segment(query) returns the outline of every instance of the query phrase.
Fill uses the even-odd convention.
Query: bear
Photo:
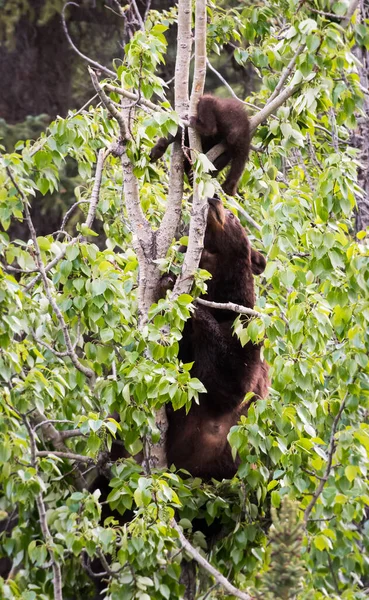
[[[243,347],[233,332],[233,325],[236,315],[233,311],[207,307],[198,305],[193,316],[186,322],[179,348],[179,359],[185,363],[194,362],[191,374],[202,382],[207,390],[207,394],[200,394],[199,404],[193,403],[187,416],[184,408],[174,411],[171,406],[167,405],[168,428],[166,446],[168,465],[172,464],[206,480],[230,478],[237,472],[238,460],[234,461],[227,438],[230,428],[237,423],[241,414],[246,414],[250,403],[243,404],[245,393],[252,392],[261,399],[268,394],[268,367],[261,357],[261,346],[250,341]],[[250,308],[254,307],[255,297],[253,277],[262,273],[266,266],[265,258],[252,247],[240,222],[232,212],[224,209],[222,202],[217,198],[210,198],[209,209],[202,256],[199,265],[212,274],[205,299],[215,302],[233,302]]]
[[[249,153],[251,138],[249,120],[241,101],[234,98],[220,98],[210,95],[204,95],[199,99],[196,116],[190,118],[190,126],[197,130],[201,138],[202,150],[205,154],[217,144],[224,143],[226,150],[213,162],[217,174],[230,163],[230,170],[222,186],[225,193],[229,195],[236,195],[238,183],[242,175]],[[170,135],[166,138],[160,138],[150,152],[150,158],[153,162],[162,157],[169,145],[175,141],[182,141],[182,128],[179,127],[176,136]],[[191,182],[192,172],[190,161],[185,157],[184,166],[186,174]],[[187,127],[185,128],[184,137],[184,145],[188,147],[189,143]]]

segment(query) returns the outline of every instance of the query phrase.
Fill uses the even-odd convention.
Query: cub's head
[[[205,256],[212,255],[221,255],[223,261],[228,261],[243,259],[249,264],[254,275],[260,274],[265,270],[266,262],[264,256],[252,248],[245,231],[238,218],[229,210],[225,209],[221,200],[217,198],[208,199],[209,207],[204,243]],[[203,268],[207,268],[204,264]]]

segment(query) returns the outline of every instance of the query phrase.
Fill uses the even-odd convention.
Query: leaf
[[[359,473],[359,471],[358,467],[351,465],[349,465],[345,467],[345,476],[346,476],[350,483],[354,480]]]

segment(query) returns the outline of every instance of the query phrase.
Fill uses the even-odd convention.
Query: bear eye
[[[231,211],[229,217],[231,218],[229,219],[234,219],[234,215]]]

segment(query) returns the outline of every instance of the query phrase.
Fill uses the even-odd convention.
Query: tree
[[[364,598],[368,575],[367,525],[369,428],[367,423],[368,379],[369,263],[364,230],[354,237],[353,214],[357,194],[357,151],[348,144],[364,100],[352,47],[363,30],[349,4],[335,3],[329,12],[325,3],[277,2],[228,9],[196,0],[193,90],[188,98],[191,45],[191,2],[180,0],[177,10],[151,11],[126,47],[124,61],[112,73],[88,71],[102,104],[66,118],[58,118],[36,143],[26,142],[1,158],[1,309],[3,332],[0,337],[1,418],[1,507],[5,532],[1,553],[12,560],[11,574],[0,585],[3,598],[85,598],[94,591],[87,573],[104,571],[110,598],[181,598],[185,592],[180,577],[189,556],[198,565],[195,598],[216,598],[226,593],[246,600],[266,590],[270,597],[325,598]],[[176,132],[178,122],[187,123],[203,90],[207,59],[225,43],[234,45],[235,60],[252,64],[261,86],[248,100],[254,148],[236,198],[223,198],[250,226],[254,244],[266,252],[269,262],[258,292],[257,317],[247,324],[239,316],[234,327],[242,342],[264,340],[264,354],[272,370],[270,398],[256,401],[228,437],[243,461],[233,481],[206,483],[187,478],[164,465],[165,403],[188,407],[203,388],[177,360],[178,340],[199,289],[203,289],[205,274],[197,271],[206,220],[206,198],[221,192],[209,169],[209,157],[203,156],[196,131],[189,130],[194,173],[194,189],[184,188],[182,144],[174,143],[169,164],[150,165],[149,152],[157,136]],[[75,189],[76,201],[56,233],[37,237],[28,206],[36,190],[44,194],[58,187],[58,170],[68,156],[76,162],[86,184]],[[178,30],[174,112],[167,101],[157,69],[166,52],[165,30],[176,21]],[[86,491],[91,480],[108,466],[112,471],[108,501],[112,516],[102,523],[99,491]],[[286,517],[286,503],[271,535],[272,557],[267,546],[271,507],[278,508],[287,496],[295,500],[300,523]],[[189,222],[188,249],[182,264],[173,242],[181,217]],[[268,574],[278,573],[285,563],[297,570],[280,597]],[[10,239],[6,232],[12,219],[24,219],[29,227],[30,243]],[[133,456],[142,451],[141,465],[129,458],[112,463],[109,450],[118,437]],[[158,299],[158,286],[162,272],[172,269],[179,275],[173,293]],[[73,237],[66,230],[66,223],[77,206],[85,208],[84,219]],[[101,251],[93,242],[95,218],[103,220],[107,248]],[[224,535],[211,544],[204,536],[204,524],[222,526]],[[301,557],[294,562],[287,550],[300,545]],[[277,560],[279,534],[287,562]],[[115,516],[134,509],[126,524]]]

